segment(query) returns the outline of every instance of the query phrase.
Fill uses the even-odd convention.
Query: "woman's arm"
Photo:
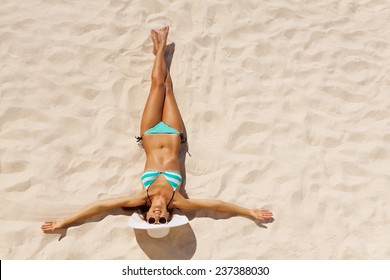
[[[196,199],[185,199],[184,197],[180,197],[175,201],[174,206],[180,209],[193,211],[205,209],[206,210],[235,215],[243,216],[264,222],[269,219],[272,219],[273,215],[269,210],[263,209],[259,209],[255,208],[251,209],[247,208],[231,203],[220,200],[214,200],[208,199],[204,200]]]
[[[135,207],[139,206],[144,205],[145,199],[143,193],[140,193],[133,197],[121,197],[103,200],[97,201],[93,203],[88,205],[69,217],[56,219],[52,221],[44,223],[41,227],[43,232],[51,232],[57,229],[67,227],[72,224],[78,221],[86,219],[97,215],[104,212],[115,208],[124,207]]]

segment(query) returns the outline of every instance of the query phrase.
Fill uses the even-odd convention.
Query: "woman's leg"
[[[169,30],[167,26],[158,31],[152,30],[151,33],[152,39],[154,46],[154,50],[156,56],[154,62],[151,78],[151,88],[149,94],[143,113],[141,121],[141,135],[148,129],[155,125],[163,119],[163,110],[165,98],[165,81],[167,74],[167,68],[164,57],[165,55],[166,43]],[[156,43],[158,45],[156,48]]]
[[[174,95],[171,77],[169,72],[168,71],[167,76],[165,82],[165,100],[163,108],[162,121],[164,122],[175,129],[181,133],[183,133],[183,123],[181,115],[175,98]]]

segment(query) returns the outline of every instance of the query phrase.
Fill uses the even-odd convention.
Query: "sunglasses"
[[[158,221],[160,225],[161,224],[165,224],[167,223],[167,219],[164,217],[160,217]],[[150,224],[154,224],[156,223],[156,219],[154,217],[150,217],[148,220],[149,225]]]

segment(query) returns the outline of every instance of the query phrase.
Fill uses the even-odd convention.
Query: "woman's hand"
[[[269,220],[273,218],[273,213],[270,211],[265,209],[261,209],[253,208],[255,209],[251,209],[250,212],[251,217],[255,219],[263,222],[267,222],[267,220]]]
[[[41,230],[45,233],[53,232],[58,229],[60,229],[66,227],[66,224],[65,219],[58,219],[48,222],[46,222],[41,226]]]

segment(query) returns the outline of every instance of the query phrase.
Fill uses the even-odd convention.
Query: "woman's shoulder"
[[[176,190],[174,197],[171,203],[169,208],[175,209],[173,208],[180,209],[182,208],[184,203],[185,203],[186,197],[185,199],[179,191],[179,190],[180,189]]]
[[[147,200],[147,194],[145,190],[144,189],[139,191],[134,195],[129,197],[129,201],[130,200],[139,205],[139,206],[144,205],[146,204]]]

